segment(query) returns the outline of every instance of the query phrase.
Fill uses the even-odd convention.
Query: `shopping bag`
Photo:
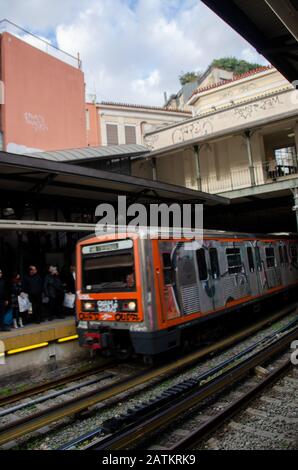
[[[66,293],[64,297],[64,299],[63,306],[67,308],[72,309],[74,308],[75,300],[75,294],[70,293]]]
[[[29,312],[31,308],[31,303],[30,303],[28,295],[23,293],[24,294],[19,295],[18,298],[19,312],[22,313],[27,311]]]

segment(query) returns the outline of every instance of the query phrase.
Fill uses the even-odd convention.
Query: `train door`
[[[158,303],[160,304],[162,321],[165,324],[168,320],[172,320],[182,315],[180,301],[178,294],[176,275],[176,244],[171,241],[159,241],[153,245],[157,247],[158,253],[155,259],[155,271],[157,276],[157,280],[158,288],[157,286]]]
[[[197,279],[197,275],[195,255],[195,251],[190,248],[190,243],[179,243],[175,251],[176,275],[177,294],[181,308],[182,314],[186,315],[200,312],[204,303],[202,293]]]
[[[289,257],[288,246],[287,242],[284,242],[283,247],[283,257],[284,261],[285,277],[285,284],[287,285],[291,282],[290,267],[290,262]]]
[[[199,291],[200,299],[200,308],[202,312],[207,312],[215,309],[215,295],[216,293],[214,281],[211,271],[209,252],[208,248],[202,247],[195,251],[196,262],[197,272],[197,279]],[[216,275],[220,269],[217,266],[216,271],[217,269]]]
[[[224,302],[226,305],[235,300],[247,297],[250,293],[250,288],[247,275],[244,255],[243,244],[241,243],[226,243],[225,247],[224,266],[226,266],[226,270],[221,279],[224,297]]]
[[[267,290],[267,280],[266,273],[263,260],[262,259],[260,247],[256,244],[254,249],[255,255],[256,264],[257,280],[259,292],[260,296],[261,295]]]
[[[259,294],[260,292],[259,285],[256,273],[257,267],[256,258],[255,260],[255,255],[251,242],[248,242],[245,246],[244,250],[245,252],[246,257],[247,275],[249,283],[250,291],[250,295],[254,296]]]
[[[298,267],[298,255],[297,244],[294,242],[290,242],[289,247],[289,263],[290,279],[290,283],[293,283],[297,281]]]
[[[268,289],[271,289],[281,285],[281,272],[279,262],[277,258],[276,248],[273,243],[266,243],[265,247],[265,268],[267,279]]]
[[[285,261],[284,250],[284,245],[280,242],[278,246],[278,255],[280,268],[281,276],[281,281],[282,285],[287,285],[287,266]]]
[[[221,251],[221,246],[213,246],[209,248],[209,271],[210,275],[209,277],[210,287],[212,290],[212,296],[213,308],[215,309],[221,306],[223,301],[222,297],[221,280],[221,275],[219,259],[219,251]]]

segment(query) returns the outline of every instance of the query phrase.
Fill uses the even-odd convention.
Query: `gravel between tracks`
[[[297,313],[293,312],[285,318],[255,334],[251,337],[224,352],[202,361],[199,365],[170,379],[166,380],[160,384],[156,385],[156,379],[151,382],[152,388],[147,389],[148,384],[137,387],[134,391],[133,397],[131,397],[132,391],[126,392],[120,396],[117,396],[117,403],[109,408],[105,406],[115,400],[109,400],[94,407],[94,414],[81,420],[75,420],[71,418],[66,419],[59,428],[33,438],[27,441],[23,438],[15,448],[22,449],[56,449],[64,443],[72,440],[87,432],[100,427],[103,422],[107,419],[118,416],[134,406],[154,397],[169,387],[182,381],[189,378],[194,377],[217,365],[223,361],[238,353],[252,344],[285,325],[297,317]],[[217,404],[217,407],[221,405]]]

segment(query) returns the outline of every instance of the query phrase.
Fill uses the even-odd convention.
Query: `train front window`
[[[82,278],[83,282],[83,291],[98,292],[135,291],[135,272],[134,265],[133,244],[132,240],[121,240],[119,241],[84,246],[82,250],[82,264],[83,274]]]

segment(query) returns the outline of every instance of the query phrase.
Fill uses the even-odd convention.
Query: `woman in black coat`
[[[51,320],[55,317],[60,318],[64,318],[63,313],[64,289],[63,284],[60,278],[58,270],[55,266],[49,266],[49,272],[45,279],[44,288],[44,294],[48,297],[49,301],[48,305],[49,315],[49,320]]]

